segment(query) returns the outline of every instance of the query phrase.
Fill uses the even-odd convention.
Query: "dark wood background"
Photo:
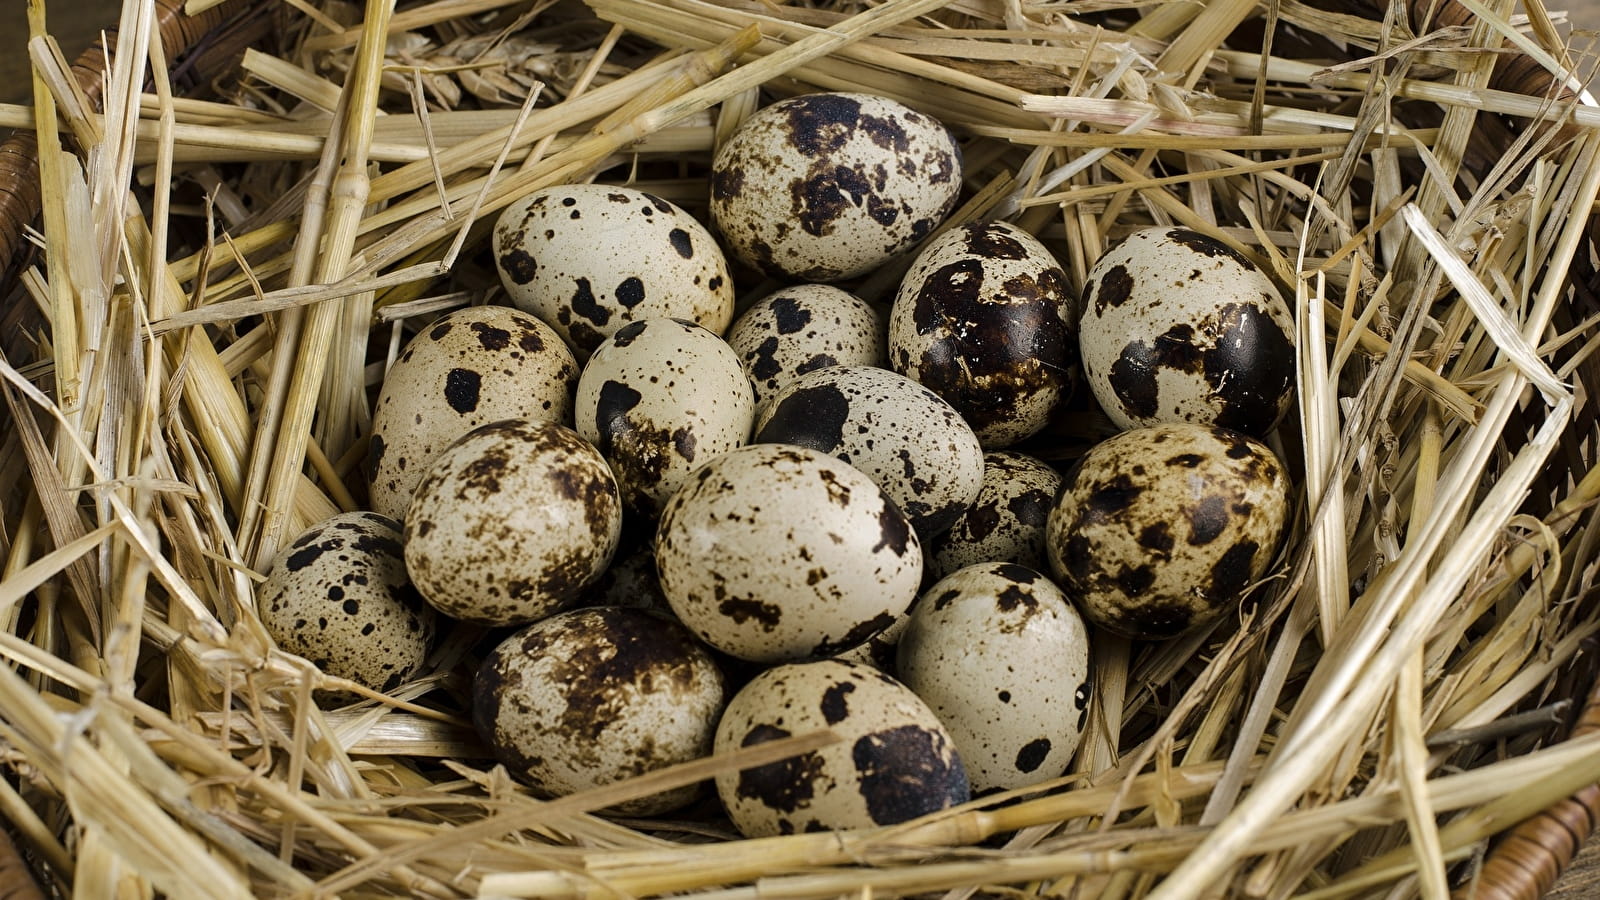
[[[116,24],[121,0],[47,0],[50,32],[57,38],[70,61],[97,36],[100,29]],[[25,42],[27,33],[26,4],[23,0],[0,0],[0,101],[22,102],[30,95]],[[1600,896],[1600,840],[1593,841],[1558,885],[1550,900],[1590,900]],[[1600,0],[1547,0],[1547,7],[1569,9],[1575,27],[1600,31]]]

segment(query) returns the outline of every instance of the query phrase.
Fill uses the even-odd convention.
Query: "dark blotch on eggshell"
[[[861,105],[856,99],[834,93],[819,93],[795,97],[785,108],[789,140],[792,145],[806,155],[815,157],[839,151],[849,139],[860,119]]]
[[[1173,228],[1167,232],[1167,238],[1173,242],[1183,246],[1198,254],[1210,258],[1227,258],[1248,269],[1256,268],[1253,262],[1233,248],[1226,244],[1202,233],[1184,228]]]
[[[1132,279],[1126,267],[1120,264],[1112,267],[1095,283],[1091,283],[1093,290],[1095,313],[1102,314],[1108,309],[1119,307],[1128,300],[1134,287]]]
[[[1216,347],[1203,355],[1203,375],[1222,406],[1214,424],[1259,436],[1276,424],[1280,411],[1279,400],[1288,393],[1294,377],[1296,358],[1294,346],[1282,329],[1260,306],[1253,304],[1230,304],[1221,310]]]
[[[1227,508],[1227,500],[1220,496],[1205,497],[1191,509],[1189,514],[1190,526],[1189,544],[1198,546],[1207,544],[1216,539],[1227,527],[1230,517]]]
[[[1232,545],[1211,569],[1211,584],[1205,587],[1206,597],[1213,603],[1223,603],[1241,595],[1249,583],[1253,560],[1260,547],[1255,541],[1244,540]]]
[[[319,542],[308,543],[304,546],[295,548],[285,560],[285,566],[288,571],[298,571],[313,563],[324,553],[342,547],[342,542],[331,540]]]
[[[645,290],[642,280],[635,276],[630,276],[618,284],[615,290],[615,297],[620,305],[630,310],[642,303],[645,298]]]
[[[793,444],[833,455],[843,442],[843,427],[850,414],[850,400],[840,388],[830,383],[799,389],[788,394],[774,407],[767,421],[755,437],[755,442]]]
[[[1045,761],[1052,747],[1051,741],[1047,738],[1039,738],[1030,742],[1020,749],[1015,760],[1015,766],[1019,772],[1032,773]]]
[[[868,620],[858,623],[847,631],[843,637],[835,641],[826,640],[818,644],[811,653],[814,658],[832,657],[863,644],[875,635],[879,634],[895,622],[895,617],[887,613],[881,613]]]
[[[969,227],[965,233],[966,248],[977,257],[986,258],[1018,260],[1027,258],[1027,251],[1025,247],[1002,228],[996,227],[990,222]]]
[[[781,622],[783,610],[780,606],[749,598],[731,598],[723,598],[718,605],[719,612],[737,624],[741,625],[748,621],[754,620],[770,631]]]
[[[525,285],[531,283],[536,278],[538,266],[536,259],[523,249],[517,248],[504,253],[500,258],[501,266],[509,278],[517,284]],[[434,335],[435,341],[443,335]]]
[[[816,752],[808,752],[777,762],[741,770],[736,790],[739,797],[754,800],[770,809],[790,814],[809,804],[815,797],[816,782],[824,770],[824,761]],[[791,732],[769,724],[758,724],[747,733],[740,745],[745,747],[790,737]]]
[[[772,308],[777,329],[779,335],[795,334],[805,328],[812,320],[811,310],[801,306],[793,297],[781,296],[772,301]]]
[[[560,663],[552,674],[552,682],[560,686],[567,706],[559,722],[564,732],[597,741],[607,727],[617,722],[627,707],[630,690],[652,692],[669,683],[687,691],[696,679],[693,662],[699,647],[680,625],[641,612],[612,608],[599,608],[582,612],[586,622],[585,633],[593,637]]]
[[[879,825],[896,824],[965,802],[971,797],[964,767],[941,735],[916,725],[907,725],[866,735],[856,741],[852,748],[852,759],[860,780],[860,792],[872,820]]]
[[[880,541],[872,547],[874,552],[887,548],[902,558],[906,553],[913,539],[912,528],[908,519],[885,497],[884,506],[879,515]],[[944,526],[947,528],[959,512],[945,518]],[[937,525],[937,521],[930,524]]]
[[[840,681],[826,689],[820,704],[820,709],[829,725],[837,724],[845,719],[849,714],[847,696],[856,690],[855,683],[848,681]]]
[[[604,326],[610,321],[611,311],[598,303],[593,292],[592,287],[588,278],[575,278],[576,289],[571,301],[571,308],[573,312],[600,326]]]
[[[511,337],[511,331],[501,328],[495,327],[485,322],[473,322],[468,326],[477,337],[480,345],[486,351],[497,351],[506,349],[510,345]],[[524,333],[525,337],[530,337],[537,341],[536,333],[529,331]]]
[[[460,367],[452,369],[447,373],[444,394],[448,405],[459,414],[468,415],[477,409],[480,397],[482,378],[480,372]]]

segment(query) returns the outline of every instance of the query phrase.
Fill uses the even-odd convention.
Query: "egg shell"
[[[777,291],[752,305],[731,326],[726,340],[740,358],[753,384],[758,405],[801,374],[834,365],[880,366],[885,362],[883,319],[870,304],[833,285],[795,285]]]
[[[687,212],[659,197],[629,188],[592,184],[572,184],[544,188],[511,204],[499,215],[492,237],[493,252],[503,285],[514,304],[552,325],[584,360],[609,335],[628,323],[654,317],[670,317],[693,321],[719,335],[726,330],[734,312],[734,293],[725,258],[709,232]]]
[[[829,728],[842,738],[838,743],[782,761],[716,776],[716,790],[734,825],[747,837],[894,825],[968,801],[970,794],[965,768],[947,731],[924,702],[903,685],[871,667],[829,660],[775,667],[755,676],[729,703],[717,728],[715,750],[720,753]]]
[[[353,681],[378,691],[391,691],[413,676],[425,662],[435,631],[435,613],[416,592],[406,574],[399,522],[368,511],[337,514],[302,533],[276,557],[258,594],[259,620],[281,650],[309,659],[325,674]]]
[[[1053,572],[1066,592],[1089,620],[1123,636],[1153,640],[1169,638],[1209,623],[1235,607],[1248,587],[1265,575],[1284,532],[1288,513],[1288,482],[1282,464],[1267,446],[1238,432],[1212,426],[1172,423],[1129,430],[1095,445],[1084,458],[1053,506],[1047,524],[1047,550]]]
[[[480,665],[473,687],[473,720],[480,733],[509,770],[547,796],[564,796],[709,755],[716,723],[724,705],[724,679],[713,660],[685,629],[668,619],[638,610],[603,607],[566,612],[527,626],[501,643]],[[698,789],[691,785],[619,805],[612,812],[640,815],[660,814],[691,801]]]
[[[1153,228],[1137,231],[1098,260],[1085,281],[1079,336],[1084,376],[1101,407],[1120,428],[1179,421],[1217,425],[1261,437],[1281,421],[1292,400],[1296,365],[1293,316],[1273,282],[1245,256],[1209,236],[1184,228]]]
[[[931,578],[941,578],[967,566],[988,562],[1011,562],[1045,572],[1048,564],[1045,552],[1045,528],[1052,505],[1064,482],[1060,473],[1047,464],[1029,456],[1011,451],[996,451],[985,454],[981,489],[972,504],[935,543],[925,562]]]
[[[387,372],[373,414],[369,462],[372,474],[370,500],[375,512],[402,520],[413,492],[435,458],[448,445],[478,426],[509,417],[569,424],[579,369],[571,351],[551,328],[532,315],[510,307],[486,306],[458,310],[442,317],[413,337]]]
[[[927,388],[889,370],[866,367],[832,367],[805,374],[782,389],[757,414],[754,442],[795,444],[833,455],[868,474],[907,515],[924,541],[945,531],[975,499],[982,485],[983,451],[976,435],[955,409]]]
[[[628,512],[652,519],[695,467],[748,441],[754,414],[754,391],[736,354],[720,337],[690,322],[668,319],[648,319],[625,326],[600,345],[584,367],[578,383],[575,410],[576,430],[601,450],[616,476]]]
[[[405,523],[405,562],[414,584],[432,606],[452,617],[486,625],[518,625],[548,616],[572,604],[608,564],[619,541],[622,513],[617,485],[601,454],[575,432],[564,426],[513,419],[492,423],[471,432],[442,453],[414,495]]]
[[[1077,364],[1076,314],[1066,275],[1048,249],[1031,234],[1008,222],[983,222],[955,227],[927,242],[902,281],[893,304],[888,327],[888,356],[893,369],[930,388],[964,415],[986,449],[1007,447],[1042,430],[1054,409],[1070,393]]]
[[[928,235],[953,207],[961,186],[961,153],[953,135],[938,121],[888,98],[856,93],[817,93],[782,100],[755,113],[722,145],[713,161],[710,217],[731,251],[740,260],[774,277],[816,282],[832,282],[864,274]]]
[[[663,511],[657,533],[656,560],[662,590],[678,619],[709,644],[735,657],[756,662],[778,662],[829,656],[866,641],[909,607],[921,582],[921,546],[904,515],[867,476],[831,456],[793,445],[750,445],[720,456],[696,471]]]
[[[1089,638],[1083,620],[1056,585],[1037,571],[1011,563],[985,563],[962,569],[936,582],[920,597],[897,647],[897,671],[902,682],[926,702],[949,731],[966,766],[973,792],[1026,787],[1061,775],[1069,766],[1086,722],[1089,698]]]

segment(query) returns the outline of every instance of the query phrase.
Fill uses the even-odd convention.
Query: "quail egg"
[[[1062,485],[1062,476],[1052,467],[1032,457],[1008,450],[985,453],[982,485],[974,502],[958,517],[950,529],[935,540],[926,562],[931,578],[941,578],[967,566],[987,562],[1012,562],[1042,571],[1047,567],[1045,552],[1045,526],[1053,502]]]
[[[835,286],[810,284],[787,287],[758,301],[743,313],[730,328],[727,341],[741,359],[753,383],[758,405],[797,376],[832,365],[880,366],[884,361],[884,322],[869,304]]]
[[[1138,231],[1097,260],[1085,283],[1079,335],[1084,376],[1105,413],[1121,428],[1175,421],[1213,424],[1259,436],[1266,434],[1284,417],[1292,399],[1296,365],[1293,317],[1273,282],[1251,261],[1220,241],[1185,228],[1152,228]]]
[[[948,729],[963,760],[974,792],[1025,787],[1061,775],[1069,766],[1085,725],[1089,698],[1088,637],[1084,621],[1055,584],[1033,569],[1010,563],[986,563],[964,568],[932,585],[919,600],[897,647],[897,671],[904,684],[926,702]]]
[[[1128,638],[1167,639],[1216,620],[1239,602],[1247,588],[1265,574],[1286,527],[1289,484],[1283,466],[1267,446],[1240,433],[1213,426],[1171,423],[1126,431],[1092,447],[1055,502],[1048,519],[1046,545],[1052,570],[1086,618]]]
[[[717,792],[734,825],[748,837],[893,825],[968,801],[970,792],[964,766],[948,732],[924,702],[902,684],[870,667],[831,660],[774,667],[754,677],[729,703],[716,732],[715,748],[718,753],[831,728],[842,741],[786,760],[719,775],[716,779]]]
[[[834,455],[869,475],[906,513],[920,537],[927,539],[944,532],[975,499],[983,481],[983,450],[971,428],[951,406],[928,389],[885,369],[852,366],[821,369],[801,376],[780,390],[758,414],[754,442],[797,444]]]
[[[417,489],[405,521],[405,563],[415,585],[430,604],[452,617],[486,625],[517,625],[540,619],[573,604],[609,563],[619,541],[622,510],[616,482],[600,453],[571,429],[559,425],[512,419],[481,426],[443,452]]]
[[[578,382],[575,415],[577,431],[600,449],[616,477],[627,510],[652,520],[693,468],[748,441],[755,404],[751,385],[734,351],[717,336],[693,323],[670,319],[648,319],[626,325],[601,344],[585,366]]]
[[[569,184],[538,190],[509,205],[498,218],[493,234],[493,253],[505,288],[516,306],[536,315],[559,331],[583,360],[606,338],[627,323],[657,316],[691,320],[721,336],[732,319],[735,298],[725,259],[710,233],[684,210],[658,197],[630,188],[591,184]]]
[[[747,119],[714,156],[710,215],[734,256],[774,277],[829,283],[860,275],[890,259],[930,233],[953,207],[961,186],[961,152],[952,135],[941,123],[888,98],[856,93],[814,93],[771,104]]]
[[[831,456],[794,445],[749,445],[716,458],[692,474],[664,509],[657,532],[656,558],[662,591],[679,619],[706,642],[732,656],[755,662],[777,662],[829,656],[859,644],[888,626],[914,600],[921,577],[921,546],[904,515],[867,476]]]
[[[1054,409],[1070,391],[1077,362],[1073,302],[1065,274],[1047,248],[1028,232],[1003,221],[958,226],[931,240],[919,254],[899,287],[889,319],[888,354],[893,369],[932,389],[965,417],[987,449],[1009,446],[1042,430]]]
[[[638,610],[602,607],[566,612],[529,625],[502,642],[481,664],[473,686],[473,719],[478,730],[509,770],[548,796],[563,796],[709,755],[724,700],[723,676],[705,649],[676,622]],[[653,816],[692,801],[698,786],[691,785],[624,804],[613,812]]]
[[[381,691],[392,691],[419,670],[427,657],[435,630],[435,613],[419,596],[406,575],[399,522],[370,512],[336,514],[301,534],[277,556],[258,595],[258,617],[280,649],[311,660],[322,672]]]
[[[530,314],[509,307],[485,306],[453,311],[428,326],[409,342],[387,373],[373,413],[370,459],[372,475],[370,497],[373,510],[396,519],[403,518],[412,494],[438,453],[473,428],[501,419],[516,418],[570,424],[578,367],[570,350],[553,330]]]

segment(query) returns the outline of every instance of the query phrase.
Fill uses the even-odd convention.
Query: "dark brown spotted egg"
[[[626,509],[651,520],[695,467],[748,441],[754,414],[754,391],[736,354],[722,339],[692,322],[655,318],[628,324],[602,343],[584,367],[578,383],[575,410],[576,430],[600,449],[616,476]]]
[[[884,321],[872,306],[846,291],[829,285],[799,285],[783,288],[752,305],[732,324],[726,340],[739,356],[755,387],[757,406],[795,378],[820,368],[836,365],[879,366],[884,363]]]
[[[1184,228],[1153,228],[1137,231],[1098,260],[1086,279],[1079,335],[1084,375],[1100,405],[1120,428],[1179,421],[1216,425],[1260,436],[1276,427],[1291,403],[1296,365],[1293,316],[1273,282],[1246,257],[1212,237]]]
[[[1131,429],[1091,448],[1056,501],[1047,524],[1047,553],[1062,587],[1091,621],[1127,637],[1156,640],[1174,637],[1224,615],[1240,601],[1247,588],[1265,574],[1286,527],[1289,485],[1283,466],[1267,446],[1240,433],[1212,426],[1175,423]]]
[[[408,343],[386,375],[373,414],[370,460],[372,475],[370,497],[373,510],[401,520],[413,492],[439,452],[472,429],[500,419],[515,418],[570,424],[578,367],[570,349],[552,329],[532,315],[510,307],[481,306],[451,312],[427,327]]]
[[[471,432],[442,453],[416,491],[405,520],[405,562],[414,584],[432,606],[455,618],[488,625],[517,625],[543,618],[575,603],[581,593],[607,566],[619,542],[622,510],[617,484],[600,452],[568,427],[513,419],[492,423]]]
[[[1069,766],[1086,722],[1089,697],[1089,643],[1084,621],[1055,584],[1035,570],[1010,563],[987,563],[964,568],[932,585],[920,598],[897,648],[897,670],[902,681],[929,705],[951,734],[975,792],[1026,787],[1061,775]]]
[[[888,355],[893,369],[932,389],[964,416],[987,449],[1009,446],[1042,430],[1054,409],[1070,391],[1077,361],[1073,301],[1064,272],[1047,248],[1027,232],[1007,222],[987,222],[955,227],[927,243],[902,281],[888,321]]]
[[[573,347],[581,361],[606,338],[627,323],[654,317],[670,317],[693,321],[721,336],[733,317],[734,296],[725,258],[707,229],[685,211],[659,197],[629,188],[592,184],[571,184],[538,190],[509,205],[498,218],[493,234],[493,253],[505,288],[515,305],[551,324]]]
[[[830,728],[842,739],[835,744],[781,761],[716,776],[716,790],[734,825],[747,837],[864,828],[897,824],[966,802],[971,794],[963,763],[946,728],[922,700],[899,682],[869,666],[832,660],[776,667],[759,674],[732,698],[716,730],[715,749],[719,753]]]
[[[752,444],[716,458],[692,474],[664,509],[656,535],[656,559],[661,588],[677,618],[706,642],[732,656],[756,662],[778,662],[829,656],[865,642],[911,606],[921,580],[921,547],[905,516],[865,474],[826,454],[794,445]]]
[[[801,376],[784,387],[758,412],[754,442],[795,444],[833,455],[866,473],[905,511],[920,537],[926,540],[946,530],[975,499],[982,485],[983,452],[975,433],[954,408],[927,388],[886,369],[856,366],[824,368]]]
[[[1011,562],[1042,571],[1046,570],[1045,529],[1051,506],[1064,481],[1056,469],[1030,456],[1005,450],[985,454],[982,487],[970,507],[958,517],[953,526],[936,540],[927,561],[930,577],[941,578],[962,568],[984,562]]]
[[[402,553],[400,523],[369,511],[335,515],[301,534],[277,557],[258,593],[258,617],[279,648],[312,661],[322,672],[381,691],[392,691],[419,670],[427,657],[435,630],[435,613],[418,595],[407,576]]]
[[[724,705],[723,677],[707,651],[675,621],[638,610],[601,607],[571,611],[534,623],[506,639],[482,662],[473,686],[473,718],[477,729],[505,767],[546,796],[563,796],[710,755],[715,725]],[[620,805],[611,811],[639,815],[660,814],[693,800],[698,786],[691,785]]]
[[[748,118],[714,156],[710,216],[733,255],[774,277],[828,283],[862,274],[902,252],[927,235],[950,212],[961,187],[961,155],[953,136],[940,122],[887,98],[857,93],[819,93],[795,97],[772,104]]]

